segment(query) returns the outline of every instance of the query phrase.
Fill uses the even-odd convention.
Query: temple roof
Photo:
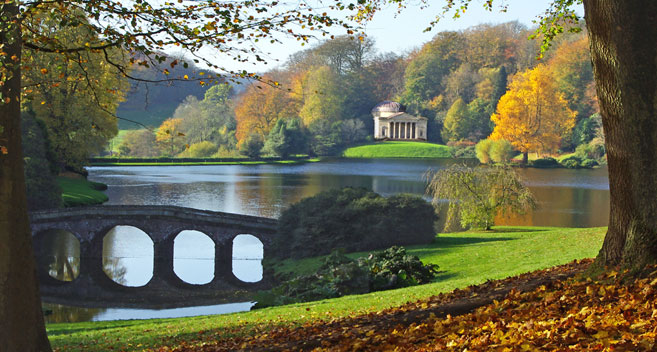
[[[401,104],[397,102],[389,101],[383,101],[374,106],[371,111],[372,113],[379,112],[403,112],[405,111],[405,107]]]

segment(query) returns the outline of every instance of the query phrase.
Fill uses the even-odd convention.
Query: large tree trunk
[[[21,48],[20,29],[17,23],[11,23],[18,18],[18,8],[16,3],[4,3],[0,8],[0,43],[4,44],[0,70],[2,76],[0,90],[3,102],[0,106],[0,124],[3,130],[0,134],[0,145],[6,148],[0,154],[0,351],[15,352],[47,351],[51,350],[46,334],[38,289],[31,235],[28,219],[21,145],[20,118],[20,58]]]
[[[606,140],[611,201],[609,227],[597,261],[600,265],[620,265],[627,268],[640,270],[645,265],[657,261],[657,144],[657,0],[584,0],[585,18],[589,32],[591,51],[598,96]]]

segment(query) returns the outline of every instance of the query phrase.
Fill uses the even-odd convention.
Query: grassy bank
[[[251,165],[274,164],[297,164],[320,161],[319,158],[298,159],[286,160],[253,160],[245,159],[223,160],[217,160],[205,159],[194,161],[187,161],[190,159],[184,159],[177,161],[171,159],[167,159],[164,161],[155,158],[150,160],[139,159],[135,160],[127,159],[108,159],[108,161],[104,161],[100,158],[92,159],[89,165],[94,166],[181,166],[204,165]]]
[[[388,141],[384,142],[377,142],[370,144],[353,147],[344,150],[342,156],[349,158],[451,158],[451,148],[444,145],[422,142]]]
[[[224,315],[174,319],[63,324],[52,324],[47,326],[51,342],[56,349],[63,351],[143,350],[166,346],[175,347],[183,345],[198,344],[224,337],[245,334],[266,334],[267,329],[277,326],[293,326],[309,321],[324,320],[375,311],[466,286],[565,263],[577,259],[595,256],[600,248],[606,228],[570,228],[497,227],[492,232],[469,232],[439,235],[434,243],[429,245],[408,247],[410,253],[419,256],[424,262],[438,264],[442,273],[437,282],[426,285],[287,306],[269,308],[257,311]],[[319,262],[318,258],[296,261],[288,260],[276,267],[276,271],[311,271]]]
[[[102,191],[108,187],[105,184],[89,181],[83,178],[58,177],[57,181],[62,191],[62,198],[65,207],[84,206],[101,204],[107,201],[108,197]]]

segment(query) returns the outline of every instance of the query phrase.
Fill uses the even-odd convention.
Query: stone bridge
[[[232,269],[232,251],[233,239],[240,234],[251,234],[262,242],[265,255],[276,232],[277,220],[266,218],[169,206],[150,206],[104,206],[51,210],[31,213],[30,217],[42,297],[46,300],[57,303],[93,306],[109,305],[113,306],[161,308],[224,303],[229,302],[248,301],[251,293],[268,287],[271,282],[265,269],[261,281],[254,283],[243,282],[234,275]],[[110,279],[103,270],[103,239],[110,230],[119,225],[133,226],[145,232],[153,242],[154,256],[153,276],[146,285],[138,287],[123,286]],[[215,244],[214,277],[211,282],[201,285],[190,284],[180,279],[173,270],[173,257],[174,239],[183,230],[195,230],[206,234]],[[78,276],[72,281],[61,281],[49,276],[49,248],[45,248],[46,238],[52,230],[68,231],[80,241],[80,263]]]

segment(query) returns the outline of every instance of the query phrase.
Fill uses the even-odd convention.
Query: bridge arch
[[[232,261],[233,241],[239,234],[251,234],[261,242],[265,256],[276,232],[277,220],[258,217],[169,206],[99,206],[95,207],[71,208],[30,213],[32,232],[36,239],[42,231],[52,228],[60,228],[70,232],[80,241],[80,272],[77,280],[67,283],[54,283],[47,280],[41,280],[41,295],[48,300],[58,302],[64,298],[98,303],[105,302],[115,304],[159,307],[178,306],[181,302],[191,305],[243,301],[248,294],[269,287],[271,280],[266,276],[259,282],[242,282],[232,273]],[[119,285],[107,277],[102,269],[103,238],[115,226],[132,226],[146,233],[153,243],[154,257],[153,278],[142,287],[127,287]],[[198,231],[206,235],[214,242],[214,278],[206,284],[190,284],[180,279],[174,271],[174,247],[176,238],[182,231]]]

